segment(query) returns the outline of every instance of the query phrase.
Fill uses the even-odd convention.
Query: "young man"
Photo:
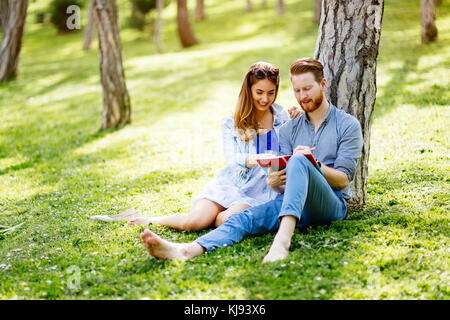
[[[240,241],[247,235],[260,235],[278,230],[271,247],[263,262],[270,262],[287,258],[291,240],[295,227],[303,228],[314,225],[326,224],[338,220],[344,219],[347,213],[346,200],[351,197],[350,183],[353,178],[358,159],[361,155],[363,140],[360,125],[356,118],[330,104],[325,97],[326,80],[323,75],[323,66],[319,61],[309,58],[295,60],[290,69],[291,81],[297,101],[306,113],[291,120],[281,127],[279,135],[281,154],[294,154],[289,160],[286,169],[279,171],[270,171],[267,181],[268,185],[279,193],[276,199],[265,204],[247,209],[233,215],[222,225],[190,243],[174,243],[166,241],[147,229],[140,236],[149,254],[157,258],[186,260],[222,246],[228,246]],[[322,173],[303,155],[311,152],[319,162]]]

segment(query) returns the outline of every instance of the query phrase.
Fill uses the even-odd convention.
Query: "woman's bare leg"
[[[224,223],[232,214],[240,212],[246,209],[250,208],[250,206],[246,204],[235,204],[237,205],[233,205],[227,209],[223,211],[218,214],[215,220],[215,227],[217,227]]]
[[[127,223],[128,225],[139,224],[147,224],[152,223],[161,225],[184,231],[197,231],[205,229],[211,226],[214,222],[218,214],[226,209],[212,200],[204,199],[197,200],[189,214],[177,214],[160,217],[141,217],[132,219]]]

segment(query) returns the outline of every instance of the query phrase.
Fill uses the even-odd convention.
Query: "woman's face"
[[[269,109],[270,106],[274,103],[276,90],[276,85],[271,81],[266,78],[265,79],[261,79],[254,83],[251,88],[253,103],[254,107],[259,111],[263,112]]]

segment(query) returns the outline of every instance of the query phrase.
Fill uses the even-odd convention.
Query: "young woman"
[[[129,220],[128,225],[153,223],[170,227],[180,230],[197,231],[210,227],[213,223],[217,226],[223,223],[231,214],[239,212],[247,208],[265,203],[275,198],[276,193],[267,186],[265,173],[257,164],[255,159],[260,154],[268,153],[277,154],[279,150],[278,140],[277,136],[279,127],[291,117],[296,117],[303,112],[294,107],[289,109],[289,113],[280,106],[274,103],[278,93],[279,85],[279,70],[269,63],[259,62],[252,65],[245,75],[234,114],[224,118],[222,124],[222,133],[224,152],[227,164],[212,181],[206,184],[202,191],[192,200],[190,213],[158,217],[139,217]]]

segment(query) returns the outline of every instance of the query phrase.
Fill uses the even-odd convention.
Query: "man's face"
[[[319,108],[324,98],[323,93],[325,89],[326,82],[324,78],[320,83],[316,82],[314,75],[310,72],[302,74],[296,75],[291,75],[291,80],[295,96],[299,104],[305,112],[312,112]]]

